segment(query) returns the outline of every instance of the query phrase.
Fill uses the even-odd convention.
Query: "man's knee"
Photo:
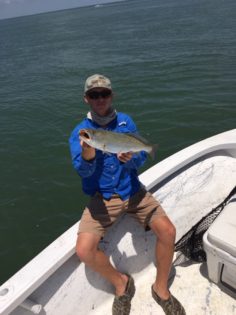
[[[77,241],[76,249],[76,253],[79,259],[83,262],[85,262],[91,259],[92,251],[84,246],[78,242]]]
[[[169,219],[168,217],[160,217],[153,221],[151,227],[154,233],[157,235],[158,239],[164,242],[173,243],[175,242],[176,234],[176,229],[175,227]]]
[[[176,236],[176,230],[175,226],[171,223],[172,224],[169,224],[166,232],[171,242],[172,240],[174,243]]]
[[[95,254],[98,249],[98,245],[100,238],[96,236],[91,235],[87,235],[83,233],[82,233],[78,235],[76,246],[76,253],[79,258],[81,261],[86,263],[90,261],[94,258]]]

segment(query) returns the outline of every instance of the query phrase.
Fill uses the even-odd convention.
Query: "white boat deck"
[[[177,227],[177,240],[188,231],[190,226],[192,226],[208,213],[223,200],[235,185],[236,173],[236,158],[223,156],[214,156],[203,160],[182,171],[178,178],[174,177],[166,182],[164,186],[160,185],[154,195],[161,201],[163,206]],[[42,285],[30,298],[45,306],[42,314],[55,315],[55,307],[58,315],[70,315],[74,314],[87,315],[94,314],[99,315],[110,314],[113,297],[112,288],[101,278],[82,264],[78,265],[78,260],[75,255],[48,280],[47,284]],[[109,233],[101,244],[102,248],[109,254],[114,264],[120,269],[133,275],[136,283],[136,292],[132,304],[131,315],[138,315],[165,314],[151,297],[151,286],[155,277],[154,255],[153,251],[155,240],[151,232],[143,232],[142,228],[132,219],[125,216],[121,220]],[[174,266],[170,279],[170,291],[184,304],[187,314],[196,315],[209,315],[236,314],[236,295],[225,294],[227,289],[210,282],[207,276],[206,263],[198,264],[191,262],[184,265]],[[15,311],[11,315],[23,314]],[[113,237],[112,242],[110,237],[111,233]],[[49,285],[50,281],[54,285]],[[54,288],[53,292],[49,291]]]
[[[191,147],[181,155],[177,154],[151,168],[139,177],[142,181],[161,202],[167,213],[177,227],[177,241],[197,222],[225,199],[231,190],[235,187],[236,179],[236,130],[234,130],[224,151],[224,146],[216,146],[208,151],[204,144]],[[7,299],[12,299],[14,295],[19,294],[18,303],[30,294],[29,299],[43,306],[40,315],[110,315],[113,298],[113,288],[97,274],[79,262],[75,254],[70,255],[74,248],[69,244],[74,244],[77,228],[75,224],[70,230],[36,258],[34,264],[29,263],[30,268],[24,273],[29,276],[32,269],[30,282],[34,283],[36,289],[26,289],[32,293],[18,294],[21,281],[26,287],[29,281],[22,276],[22,271],[7,282],[0,289],[0,293],[9,288],[9,295],[0,294],[0,313],[6,315],[9,311],[1,311],[1,307]],[[165,314],[151,297],[151,286],[155,277],[155,268],[154,251],[155,239],[151,231],[146,232],[131,218],[124,216],[112,228],[101,243],[101,248],[110,256],[111,260],[119,270],[132,274],[135,280],[136,292],[132,302],[131,315],[138,315]],[[236,315],[236,292],[229,291],[221,285],[214,284],[208,279],[206,263],[198,263],[188,262],[181,265],[174,265],[170,277],[170,290],[183,304],[188,315]],[[40,274],[43,269],[38,271],[40,256],[46,258],[48,254],[48,271],[41,275],[37,275],[34,281],[33,277],[36,273]],[[19,306],[14,310],[12,305],[10,315],[31,315],[32,313]],[[60,264],[56,258],[58,265],[51,267],[51,253],[59,256]],[[181,156],[185,158],[181,160],[181,166],[176,167]],[[152,186],[151,177],[158,178]],[[64,256],[60,252],[60,247],[65,251]],[[198,152],[191,155],[191,150]],[[225,144],[224,136],[221,143]]]

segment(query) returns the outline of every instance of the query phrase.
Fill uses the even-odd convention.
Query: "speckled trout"
[[[119,133],[105,130],[101,129],[81,129],[79,133],[79,138],[90,146],[103,151],[107,153],[119,153],[136,152],[145,151],[150,154],[150,156],[154,159],[156,150],[158,145],[152,145],[148,143],[146,139],[136,134],[130,133]]]

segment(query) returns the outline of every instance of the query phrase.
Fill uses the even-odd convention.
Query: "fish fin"
[[[110,157],[112,154],[112,153],[105,151],[102,150],[102,153],[105,154],[109,155]]]
[[[152,148],[150,152],[151,153],[149,153],[153,161],[154,159],[155,161],[157,154],[157,150],[159,146],[158,144],[154,144],[153,146],[152,144]]]
[[[144,144],[148,145],[151,144],[147,141],[148,140],[138,134],[134,133],[126,133],[126,134],[131,136],[137,139],[138,140],[142,141]]]
[[[104,143],[103,148],[101,148],[102,153],[105,154],[109,155],[110,157],[112,154],[112,153],[107,151],[107,148],[105,144]]]

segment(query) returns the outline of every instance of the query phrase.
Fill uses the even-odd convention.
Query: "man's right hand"
[[[94,159],[96,154],[95,148],[94,148],[90,146],[85,142],[82,140],[81,139],[80,144],[82,148],[82,155],[83,159],[88,161]]]

